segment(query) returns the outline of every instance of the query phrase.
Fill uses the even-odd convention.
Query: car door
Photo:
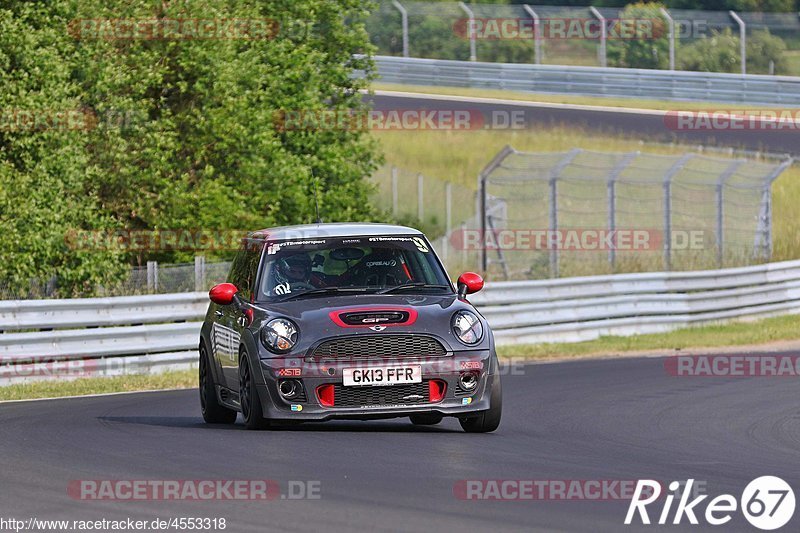
[[[247,305],[240,306],[235,303],[223,307],[219,322],[220,335],[226,339],[225,349],[221,352],[219,360],[227,387],[238,391],[239,385],[238,367],[239,363],[239,347],[241,343],[241,336],[250,323],[252,314]],[[257,270],[261,254],[261,248],[258,242],[246,241],[234,260],[228,281],[237,286],[237,294],[242,302],[250,304],[253,300]]]

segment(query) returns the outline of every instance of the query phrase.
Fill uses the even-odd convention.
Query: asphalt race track
[[[739,511],[725,527],[623,526],[628,501],[474,501],[453,496],[458,480],[634,480],[647,477],[665,482],[690,478],[705,482],[705,492],[713,496],[728,492],[738,499],[749,480],[765,475],[779,475],[797,490],[800,485],[800,387],[796,379],[784,377],[673,377],[666,372],[663,358],[636,358],[517,366],[504,379],[504,418],[496,434],[465,435],[453,418],[431,428],[416,428],[405,419],[292,426],[265,432],[246,431],[242,426],[204,426],[195,390],[0,404],[0,426],[3,430],[1,507],[8,517],[51,519],[144,519],[183,517],[226,517],[229,531],[338,531],[347,529],[395,531],[524,531],[753,530]],[[71,479],[115,480],[271,479],[278,482],[285,497],[290,481],[319,481],[320,499],[253,501],[86,501],[67,495]],[[797,532],[798,511],[784,530]],[[655,521],[662,510],[658,501],[650,516]]]
[[[460,110],[481,111],[488,123],[493,114],[509,116],[514,112],[523,114],[525,128],[532,129],[539,127],[562,126],[572,127],[635,138],[647,138],[654,142],[678,142],[690,144],[770,152],[778,154],[800,155],[800,130],[786,128],[779,130],[733,130],[699,131],[670,129],[665,118],[665,111],[633,110],[606,107],[508,101],[438,95],[415,95],[411,93],[392,93],[377,91],[375,95],[367,98],[372,100],[374,109],[382,111],[412,109],[417,110]],[[708,111],[725,110],[724,105],[710,105]],[[681,102],[675,102],[675,109],[681,109]],[[763,106],[753,106],[754,109],[769,109]]]

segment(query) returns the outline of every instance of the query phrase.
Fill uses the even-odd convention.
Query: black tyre
[[[210,365],[211,364],[207,350],[204,343],[201,343],[199,351],[199,388],[201,411],[205,422],[212,424],[230,424],[235,422],[237,417],[237,412],[222,406],[218,401]]]
[[[437,414],[416,414],[408,416],[413,424],[422,426],[431,425],[435,425],[441,422],[444,416]]]
[[[264,418],[262,407],[251,369],[246,351],[242,351],[239,360],[240,404],[245,425],[246,428],[255,430],[268,428],[270,425],[269,420]]]
[[[502,409],[502,394],[500,376],[496,374],[494,380],[490,400],[490,408],[475,416],[460,419],[459,422],[465,432],[472,433],[483,433],[495,431],[498,427],[501,419]]]

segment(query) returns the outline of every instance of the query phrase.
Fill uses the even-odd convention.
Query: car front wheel
[[[490,400],[490,409],[482,412],[476,416],[467,417],[459,419],[460,424],[465,432],[472,433],[483,433],[495,431],[498,427],[501,419],[502,409],[502,394],[500,378],[496,373],[492,388]]]
[[[240,355],[239,362],[240,402],[241,409],[246,429],[264,429],[269,427],[269,420],[264,418],[262,407],[249,362],[247,352],[243,350]]]

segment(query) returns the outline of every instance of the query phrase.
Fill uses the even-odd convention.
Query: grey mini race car
[[[484,281],[475,273],[461,274],[455,289],[427,238],[419,231],[406,227],[378,224],[317,224],[268,229],[249,233],[233,262],[228,281],[210,289],[211,302],[202,328],[199,346],[199,382],[202,413],[207,423],[233,423],[241,411],[246,428],[266,428],[273,422],[408,417],[417,425],[437,424],[445,416],[457,417],[466,432],[493,432],[499,425],[502,407],[501,382],[492,332],[482,315],[466,300],[466,295],[481,290]]]

